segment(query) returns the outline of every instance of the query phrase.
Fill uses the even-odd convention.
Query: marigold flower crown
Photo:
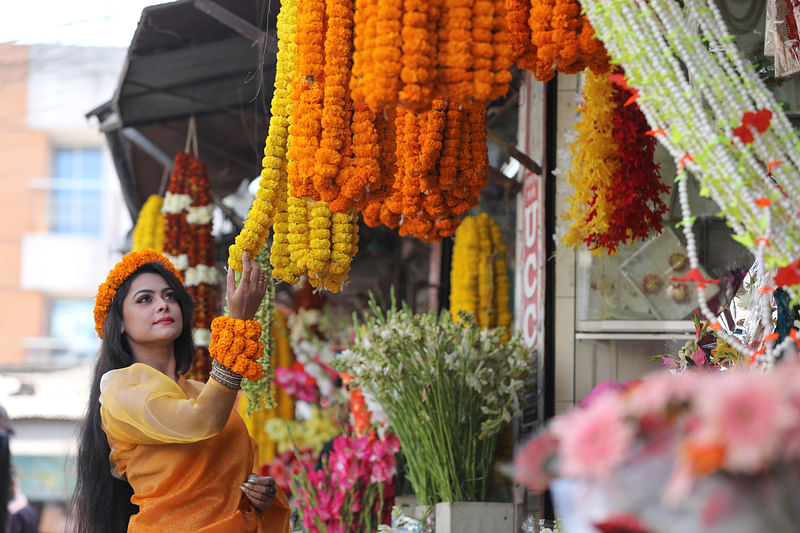
[[[148,263],[159,263],[172,273],[183,284],[183,278],[181,274],[166,257],[152,249],[148,248],[126,254],[115,266],[110,272],[107,278],[98,288],[94,310],[95,328],[99,337],[103,339],[103,329],[109,309],[118,289],[126,279],[144,265]]]

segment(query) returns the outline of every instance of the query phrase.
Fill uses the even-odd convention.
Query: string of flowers
[[[371,70],[364,72],[364,102],[376,113],[387,107],[393,107],[397,102],[397,96],[401,86],[400,81],[400,76],[402,69],[402,32],[403,0],[373,0],[377,5],[374,21],[375,27],[374,39],[369,40],[364,44],[373,46],[370,51],[372,58]]]
[[[165,232],[164,243],[164,254],[179,271],[184,274],[189,265],[188,256],[189,241],[191,236],[185,214],[193,201],[188,193],[189,182],[186,175],[191,159],[190,154],[180,151],[175,157],[173,164],[173,169],[168,187],[162,206],[162,211],[164,215]]]
[[[588,1],[584,3],[588,17],[612,55],[624,68],[630,82],[640,93],[638,102],[652,129],[650,133],[669,151],[679,169],[679,191],[691,273],[679,280],[695,284],[699,304],[704,316],[715,324],[716,317],[707,306],[705,285],[716,280],[706,280],[697,275],[698,261],[685,183],[689,171],[698,179],[701,194],[712,198],[720,207],[737,240],[762,258],[767,273],[789,268],[800,256],[800,226],[796,215],[800,192],[797,182],[800,156],[795,148],[798,142],[797,134],[767,88],[754,72],[746,66],[723,22],[716,3],[705,0],[686,2],[686,13],[697,22],[699,30],[688,31],[683,9],[673,2],[661,1],[644,6],[630,0]],[[718,333],[728,343],[755,362],[768,366],[777,355],[794,341],[789,336],[777,347],[775,338],[764,339],[762,347],[756,350],[745,346],[721,328]],[[789,278],[788,293],[797,296],[797,280]],[[764,288],[776,286],[767,281]]]
[[[491,0],[474,0],[472,7],[472,41],[471,45],[473,60],[473,98],[481,100],[489,99],[493,89],[492,65],[495,52],[493,44],[493,27],[495,23],[495,3]]]
[[[133,231],[131,251],[138,251],[147,248],[153,249],[159,252],[163,252],[164,242],[164,216],[161,211],[163,203],[163,197],[156,194],[151,194],[143,205],[139,212],[135,226]]]
[[[508,90],[509,84],[512,78],[510,69],[514,61],[510,35],[506,25],[507,17],[507,0],[494,0],[494,15],[492,25],[492,40],[493,54],[491,71],[492,77],[492,88],[488,98],[493,100],[504,96]]]
[[[287,171],[292,194],[299,198],[307,197],[317,200],[321,197],[314,186],[314,160],[319,144],[324,95],[323,87],[324,65],[324,44],[325,0],[310,0],[299,3],[296,39],[297,54],[291,92],[292,110],[291,128],[292,132],[292,141],[289,146]]]
[[[581,4],[576,0],[507,0],[507,24],[510,29],[510,35],[514,59],[520,67],[532,71],[538,81],[548,81],[558,72],[573,74],[588,68],[598,74],[606,72],[609,68],[608,57],[602,43],[594,37],[594,31],[589,21],[581,11]]]
[[[480,299],[476,288],[478,284],[478,275],[480,259],[480,246],[477,228],[477,223],[475,217],[465,217],[455,234],[453,245],[450,283],[451,287],[450,298],[450,309],[454,320],[459,321],[459,311],[476,316],[480,305]]]
[[[485,213],[475,217],[466,217],[455,233],[450,280],[451,285],[450,312],[454,321],[460,321],[465,312],[473,315],[478,325],[484,329],[500,327],[506,328],[502,338],[503,343],[509,339],[512,318],[510,306],[510,281],[507,270],[505,246],[502,231],[495,221]]]
[[[353,9],[351,0],[325,0],[326,7],[324,52],[325,56],[323,86],[323,106],[320,118],[321,126],[319,146],[314,157],[313,176],[314,187],[320,199],[327,203],[332,202],[340,196],[340,188],[336,178],[342,169],[343,163],[342,153],[346,138],[350,133],[351,112],[348,95],[352,39]]]
[[[404,13],[402,19],[402,50],[400,78],[403,84],[399,91],[398,98],[399,103],[413,111],[422,111],[430,105],[436,72],[433,68],[435,63],[436,43],[435,22],[438,18],[438,10],[442,0],[404,0]]]
[[[258,445],[258,464],[263,468],[275,460],[279,439],[276,432],[272,431],[268,425],[274,420],[279,426],[283,427],[287,421],[295,420],[295,403],[293,397],[281,386],[268,388],[274,399],[274,406],[269,408],[251,404],[248,395],[243,395],[238,398],[236,406],[237,410],[247,426],[248,432]],[[271,365],[274,370],[276,384],[279,372],[292,366],[295,362],[287,335],[287,326],[286,319],[282,311],[276,308],[273,315],[272,336]]]
[[[255,314],[254,319],[261,324],[261,335],[259,340],[263,347],[263,351],[257,361],[261,366],[262,371],[261,376],[257,379],[246,378],[242,380],[241,387],[247,399],[247,408],[246,413],[249,415],[255,412],[276,407],[276,403],[274,391],[271,385],[274,378],[274,367],[272,362],[276,345],[274,341],[275,333],[274,319],[275,315],[275,286],[273,282],[271,269],[268,263],[268,253],[265,246],[256,258],[256,262],[268,278],[267,290]]]
[[[612,187],[613,179],[619,168],[618,147],[613,135],[614,111],[614,86],[606,76],[589,72],[586,76],[584,91],[584,101],[580,108],[581,118],[574,127],[579,134],[570,147],[573,157],[572,167],[568,173],[568,182],[573,191],[569,199],[569,208],[565,217],[573,222],[562,239],[565,244],[575,247],[582,243],[589,244],[593,242],[593,236],[605,234],[609,229],[609,217],[612,210],[607,193]]]
[[[230,247],[228,261],[230,266],[238,271],[242,269],[241,260],[242,252],[246,252],[249,257],[255,257],[264,246],[277,213],[285,211],[287,180],[287,160],[286,156],[292,103],[289,97],[296,58],[296,46],[294,42],[297,29],[297,0],[282,0],[277,22],[278,51],[276,57],[276,71],[273,95],[271,100],[269,129],[264,149],[263,167],[257,196],[246,219],[256,222],[245,226]]]
[[[474,73],[472,69],[474,61],[471,44],[473,40],[472,32],[473,16],[472,8],[475,0],[446,0],[441,11],[437,57],[439,68],[439,76],[442,92],[453,102],[469,102],[472,98]]]
[[[207,381],[210,370],[208,350],[211,334],[210,327],[216,308],[217,271],[215,266],[214,249],[214,238],[212,234],[212,225],[214,206],[211,194],[211,189],[204,164],[190,156],[191,160],[187,168],[188,188],[191,204],[185,213],[190,237],[187,250],[188,266],[185,272],[185,284],[194,304],[192,331],[195,347],[195,355],[189,376],[200,381]]]

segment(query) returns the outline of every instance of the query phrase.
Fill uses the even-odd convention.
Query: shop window
[[[57,148],[54,153],[50,200],[50,231],[56,233],[76,234],[94,236],[101,234],[102,197],[102,156],[100,148]]]

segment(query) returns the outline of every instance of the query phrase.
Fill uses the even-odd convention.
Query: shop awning
[[[194,117],[197,125],[200,159],[206,164],[214,195],[220,197],[233,192],[243,180],[256,178],[260,170],[273,83],[276,47],[275,24],[279,4],[278,0],[180,0],[145,8],[130,46],[118,86],[111,100],[86,114],[97,118],[109,144],[128,209],[134,217],[149,194],[159,192],[165,168],[169,168],[176,153],[184,148],[189,120]]]

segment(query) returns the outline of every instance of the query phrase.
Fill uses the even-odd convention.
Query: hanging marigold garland
[[[602,43],[594,37],[594,32],[588,20],[582,12],[579,0],[506,0],[506,18],[510,36],[513,58],[521,68],[532,71],[538,81],[548,81],[558,72],[573,74],[588,68],[597,73],[606,72],[609,68],[608,57]]]
[[[485,212],[477,217],[466,217],[455,233],[451,273],[451,287],[450,310],[454,320],[460,320],[459,312],[471,313],[482,328],[505,327],[504,341],[509,338],[511,322],[510,299],[510,283],[507,269],[504,241],[501,228]]]
[[[581,120],[576,127],[580,134],[571,148],[576,157],[569,175],[570,184],[575,188],[568,216],[573,223],[563,241],[573,246],[582,243],[595,252],[605,250],[613,254],[618,246],[639,239],[646,239],[652,231],[661,232],[662,218],[668,207],[660,197],[671,189],[662,183],[658,167],[654,162],[655,139],[647,134],[649,127],[647,121],[633,100],[633,92],[623,87],[616,87],[607,77],[591,74],[587,77]]]
[[[283,0],[277,20],[278,47],[275,78],[268,135],[265,143],[263,165],[257,198],[254,202],[246,219],[253,221],[242,230],[229,250],[229,265],[240,272],[242,252],[246,252],[249,257],[256,257],[268,238],[269,231],[278,213],[285,211],[287,182],[286,156],[289,125],[292,108],[289,94],[293,77],[296,52],[294,40],[297,29],[297,0]]]
[[[138,251],[147,248],[155,250],[158,252],[163,252],[164,242],[164,216],[161,211],[163,203],[163,197],[156,194],[152,194],[148,198],[140,210],[137,219],[133,232],[131,251]]]

